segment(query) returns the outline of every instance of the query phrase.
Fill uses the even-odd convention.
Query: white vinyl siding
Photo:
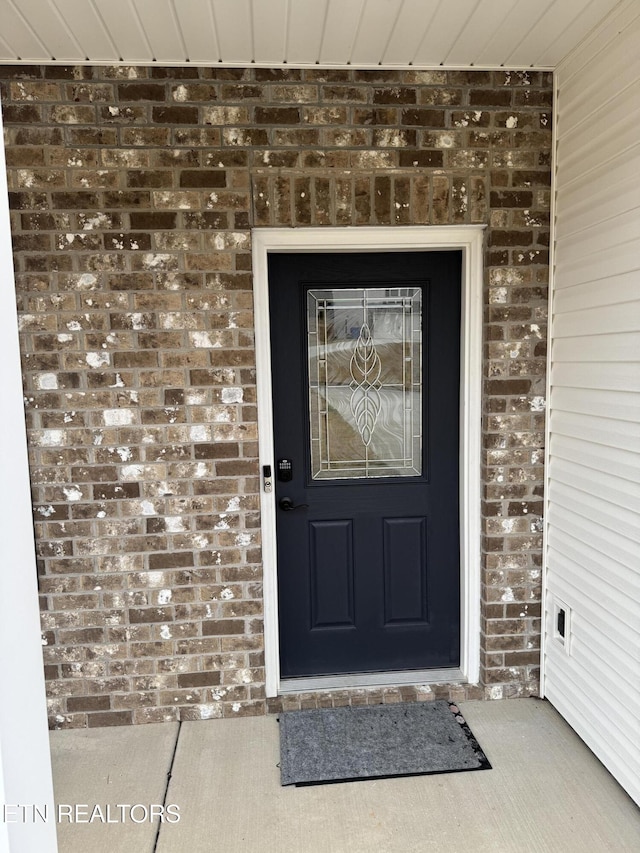
[[[546,578],[545,694],[628,792],[640,804],[640,135],[640,6],[633,0],[624,3],[557,69],[557,120],[554,289],[552,308]],[[557,638],[557,606],[565,606],[571,612],[566,646]]]

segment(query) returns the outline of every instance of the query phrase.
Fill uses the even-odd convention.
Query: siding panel
[[[617,420],[625,420],[633,422],[640,419],[640,397],[632,393],[618,392],[606,390],[584,389],[577,389],[565,387],[563,393],[564,411],[610,417]]]
[[[552,306],[548,487],[547,492],[545,694],[632,796],[640,804],[640,434],[640,182],[640,147],[637,142],[637,115],[640,108],[640,14],[636,3],[628,2],[558,68],[556,183],[555,285]],[[554,635],[554,608],[559,602],[571,610],[571,631],[566,650]]]

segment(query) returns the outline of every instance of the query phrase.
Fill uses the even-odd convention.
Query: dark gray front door
[[[282,677],[450,667],[459,665],[460,627],[459,527],[459,377],[461,252],[271,254],[269,268],[277,519],[280,652]]]

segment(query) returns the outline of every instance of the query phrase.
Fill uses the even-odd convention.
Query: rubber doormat
[[[456,705],[443,701],[335,708],[286,712],[280,715],[281,785],[302,785],[489,769],[491,765]]]

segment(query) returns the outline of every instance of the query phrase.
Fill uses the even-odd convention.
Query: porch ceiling
[[[329,66],[448,68],[553,68],[618,4],[618,0],[0,0],[0,63],[107,63],[183,65],[187,62],[206,65]]]

